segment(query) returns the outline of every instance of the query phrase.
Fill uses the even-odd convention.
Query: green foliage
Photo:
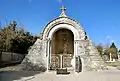
[[[3,29],[0,30],[0,49],[2,49],[2,51],[15,52],[16,53],[27,54],[27,51],[31,45],[35,42],[38,37],[37,36],[33,36],[33,35],[26,31],[22,28],[17,27],[17,23],[18,22],[14,21],[13,22],[8,25],[8,26]]]
[[[104,46],[100,45],[96,46],[97,49],[101,57],[103,57],[103,55],[106,55],[109,59],[110,57],[110,52],[111,54],[112,59],[118,59],[118,54],[117,56],[118,50],[114,42],[110,45],[110,47],[105,48],[103,52],[103,50]]]
[[[116,48],[115,44],[114,43],[113,41],[110,47],[111,48]]]
[[[0,49],[2,49],[4,51],[10,51],[9,48],[11,47],[10,42],[10,40],[14,37],[14,33],[13,28],[15,28],[17,26],[13,24],[15,23],[9,23],[11,24],[6,27],[0,30]]]
[[[114,43],[114,41],[107,50],[106,48],[105,54],[109,57],[110,57],[110,52],[111,54],[112,59],[118,59],[117,51],[118,53],[118,51]]]
[[[23,33],[22,36],[18,36],[11,40],[11,44],[12,44],[11,50],[14,52],[27,54],[27,51],[32,44],[33,46],[33,44],[36,40],[37,39],[33,36],[28,33],[30,32],[21,32]]]
[[[103,46],[101,45],[97,45],[99,46],[96,46],[99,53],[102,58],[103,50]]]

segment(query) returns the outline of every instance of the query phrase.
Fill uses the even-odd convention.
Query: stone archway
[[[58,30],[53,34],[51,44],[51,69],[64,68],[68,68],[72,67],[71,62],[72,58],[73,60],[74,52],[74,36],[71,30],[65,29],[60,29]]]
[[[41,32],[40,40],[39,38],[31,48],[29,51],[28,55],[27,55],[22,63],[22,64],[26,66],[25,69],[27,69],[37,71],[42,70],[44,67],[44,71],[46,69],[48,71],[51,65],[51,57],[52,53],[56,53],[58,52],[53,52],[51,42],[52,44],[52,39],[53,39],[56,32],[62,29],[66,29],[72,32],[73,36],[74,49],[72,53],[74,52],[72,62],[73,68],[74,66],[74,71],[80,72],[82,69],[82,73],[84,71],[92,70],[96,70],[107,69],[105,65],[104,66],[104,61],[100,57],[97,50],[92,42],[89,37],[90,36],[86,36],[86,34],[84,30],[79,22],[73,19],[68,17],[65,13],[66,8],[62,7],[62,12],[58,18],[56,18],[48,23],[45,27],[42,33]],[[80,67],[78,66],[81,65]]]
[[[74,47],[73,48],[74,52],[73,50],[74,54],[73,52],[72,62],[68,62],[72,64],[72,68],[69,69],[73,69],[75,72],[76,68],[76,60],[75,60],[79,53],[78,52],[79,41],[82,40],[83,36],[82,37],[80,33],[79,35],[79,30],[76,30],[78,29],[74,26],[67,24],[57,24],[59,25],[51,26],[52,27],[46,30],[44,30],[43,39],[46,40],[47,39],[46,45],[47,51],[46,49],[47,61],[47,70],[53,69],[51,68],[52,64],[51,62],[52,56],[51,57],[52,53],[52,40],[56,32],[60,30],[65,29],[69,31],[70,32],[72,32],[70,33],[74,36],[72,36],[73,40],[73,45]],[[63,62],[58,62],[56,63],[57,67],[62,68],[59,64]],[[58,59],[61,59],[59,57],[55,59],[59,61]]]

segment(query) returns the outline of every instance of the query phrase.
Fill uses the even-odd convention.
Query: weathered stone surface
[[[101,70],[107,70],[106,64],[105,63],[101,57],[100,57],[98,52],[96,48],[90,39],[89,37],[87,41],[86,39],[85,51],[86,51],[84,55],[86,55],[86,57],[84,57],[85,62],[86,64],[85,63],[86,70],[98,71]]]
[[[84,30],[80,24],[80,23],[75,20],[68,17],[59,17],[49,22],[46,26],[42,33],[41,38],[42,39],[38,39],[32,47],[31,45],[31,49],[30,49],[28,54],[23,61],[21,65],[23,66],[23,70],[27,70],[42,71],[46,71],[44,70],[49,69],[52,63],[51,62],[51,56],[52,44],[51,44],[54,33],[60,29],[67,29],[71,31],[73,33],[74,37],[73,43],[74,49],[74,56],[73,59],[75,60],[74,58],[80,56],[82,65],[82,71],[95,71],[107,69],[105,64],[101,57],[100,57],[98,52],[94,45],[89,37],[86,39],[86,34]],[[74,66],[76,62],[72,61],[72,64],[75,70],[75,66]],[[56,62],[59,63],[61,62]]]
[[[42,43],[42,40],[38,39],[37,40],[33,46],[32,45],[28,53],[28,54],[23,61],[21,65],[22,65],[22,70],[36,71],[45,71],[46,69],[46,59],[43,52],[44,46]]]

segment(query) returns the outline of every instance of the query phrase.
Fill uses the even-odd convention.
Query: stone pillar
[[[47,50],[47,55],[46,53],[47,61],[47,71],[48,71],[50,64],[50,41],[52,40],[48,39],[47,42],[47,46],[46,44],[47,48],[46,46]]]
[[[51,38],[49,41],[49,62],[51,65]]]
[[[62,70],[63,61],[62,57],[64,56],[62,55],[60,55],[60,67]]]
[[[78,40],[74,40],[74,60],[75,58],[74,62],[75,60],[74,64],[75,62],[74,71],[76,72],[77,71],[76,68],[76,58],[78,55],[77,51],[78,53]]]
[[[74,40],[74,53],[73,60],[74,58],[73,62],[74,60],[74,67],[73,65],[74,69],[74,72],[76,72],[76,48],[77,50],[76,45],[76,40]]]
[[[82,64],[81,69],[82,69],[81,72],[84,72],[84,65],[85,67],[84,62],[85,49],[85,41],[83,40],[78,40],[77,43],[77,55],[80,56],[81,62],[82,63],[81,66]]]
[[[112,62],[112,57],[110,52],[110,60],[108,61]]]

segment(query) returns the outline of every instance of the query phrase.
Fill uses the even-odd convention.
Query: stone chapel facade
[[[85,71],[102,70],[106,69],[105,63],[104,62],[101,57],[100,57],[96,48],[92,42],[79,22],[73,19],[68,17],[65,13],[66,8],[64,7],[63,7],[61,8],[62,12],[58,18],[56,18],[48,23],[45,27],[40,37],[31,48],[28,53],[28,54],[25,58],[22,63],[23,67],[23,70],[44,71],[55,70],[58,68],[67,68],[67,69],[71,68],[74,70],[72,71],[77,71],[78,68],[82,69],[78,71],[84,72]],[[80,57],[80,59],[77,58]]]

